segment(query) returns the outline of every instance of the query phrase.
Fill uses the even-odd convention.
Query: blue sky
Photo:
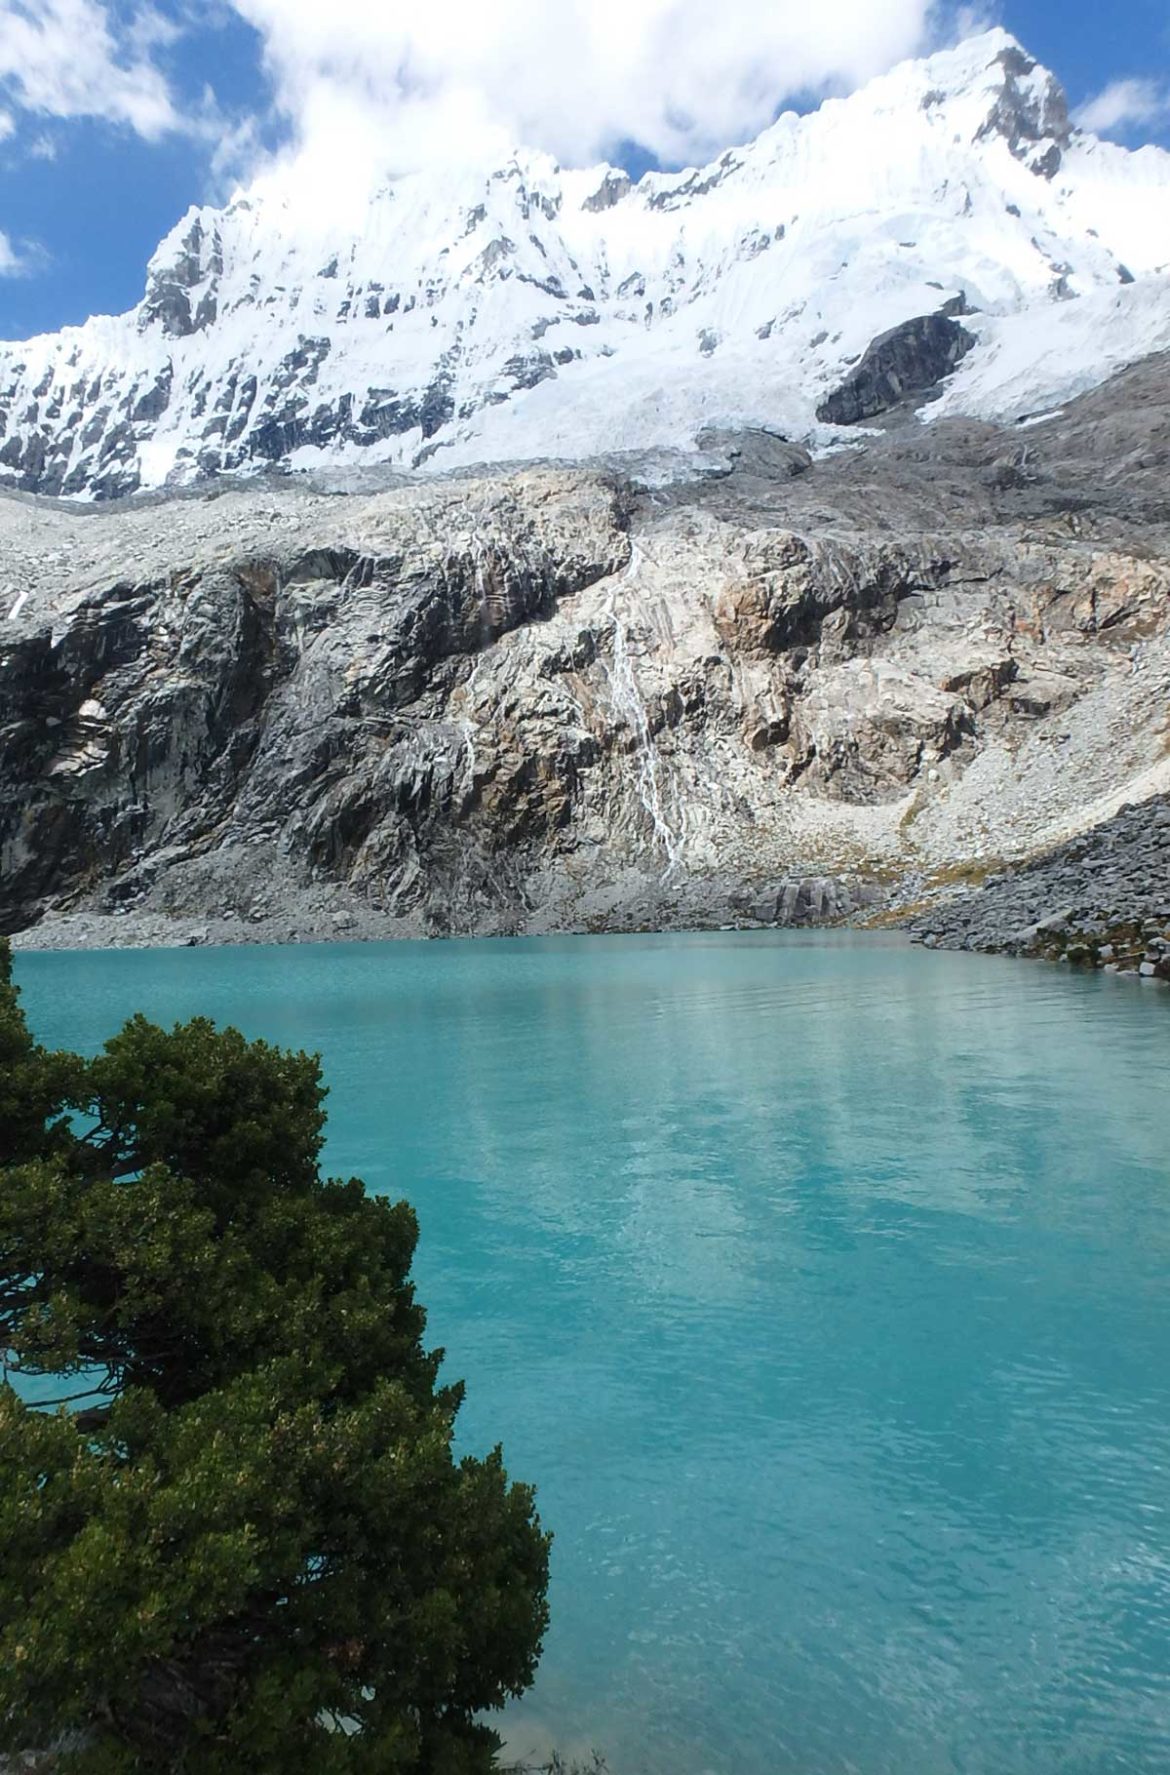
[[[334,136],[360,111],[378,128],[409,115],[418,155],[449,115],[476,112],[572,161],[610,153],[639,170],[648,163],[680,164],[755,131],[782,99],[848,87],[925,42],[941,22],[926,0],[823,0],[816,10],[797,0],[719,0],[719,78],[708,80],[713,40],[703,42],[694,0],[626,0],[618,17],[643,19],[645,45],[633,40],[621,69],[600,55],[593,66],[585,35],[563,54],[557,42],[574,20],[587,36],[614,0],[563,0],[547,41],[533,37],[531,0],[495,0],[496,36],[476,40],[468,0],[429,0],[435,30],[422,32],[398,0],[0,0],[0,338],[15,338],[132,306],[141,295],[145,265],[158,241],[191,202],[218,200],[266,154],[295,139]],[[1097,116],[1118,141],[1170,143],[1170,0],[1005,0],[977,18],[1004,24],[1063,80],[1075,108],[1099,100]],[[577,110],[555,83],[564,61],[583,72]],[[425,93],[427,108],[400,105],[402,91]]]

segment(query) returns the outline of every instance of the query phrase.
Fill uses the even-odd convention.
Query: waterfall
[[[663,879],[671,874],[679,862],[680,848],[678,838],[665,817],[660,784],[661,762],[651,730],[644,701],[639,688],[629,649],[626,627],[617,611],[615,596],[611,595],[606,612],[612,624],[612,664],[605,666],[613,709],[626,721],[636,738],[637,792],[651,826],[655,841],[661,845],[668,860]],[[625,577],[630,581],[636,579],[641,563],[641,552],[635,542]]]

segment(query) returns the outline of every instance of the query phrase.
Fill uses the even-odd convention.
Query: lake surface
[[[91,1050],[136,1008],[163,1022],[201,1012],[284,1044],[321,1050],[332,1090],[328,1167],[415,1201],[423,1229],[416,1269],[434,1340],[469,1387],[461,1438],[479,1451],[502,1439],[512,1472],[535,1482],[554,1543],[553,1625],[536,1690],[506,1720],[515,1748],[599,1749],[618,1775],[1126,1775],[1170,1769],[1170,1006],[1163,989],[1001,959],[926,953],[878,938],[767,934],[21,956],[16,971],[41,1038]]]

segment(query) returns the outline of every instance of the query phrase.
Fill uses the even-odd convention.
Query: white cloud
[[[991,0],[971,0],[956,6],[952,14],[952,29],[956,40],[960,41],[1002,25],[1001,8]]]
[[[129,127],[145,138],[154,140],[181,123],[166,78],[154,61],[158,49],[174,40],[174,28],[152,6],[144,5],[116,20],[101,0],[0,0],[0,81],[10,102],[27,111],[60,118],[94,117]]]
[[[42,248],[35,244],[25,243],[19,248],[4,231],[0,229],[0,278],[27,276],[38,270],[44,262],[45,256]]]
[[[1170,91],[1152,80],[1135,78],[1114,81],[1078,109],[1075,120],[1082,127],[1099,135],[1161,123],[1170,117]]]
[[[209,145],[209,183],[217,196],[257,171],[273,118],[231,120],[220,112],[213,94],[180,102],[166,69],[181,69],[181,40],[188,31],[212,29],[233,13],[255,28],[288,144],[273,169],[302,200],[333,212],[346,195],[357,205],[371,180],[433,161],[488,157],[519,144],[547,149],[567,164],[591,163],[632,140],[670,166],[698,161],[759,131],[784,101],[850,90],[900,59],[931,46],[941,21],[973,23],[989,0],[665,0],[233,0],[0,0],[0,100],[18,114],[39,116],[29,152],[49,153],[55,137],[43,133],[43,119],[100,118],[152,140],[179,129]]]
[[[785,97],[851,88],[923,47],[932,23],[932,0],[630,0],[350,0],[231,0],[260,34],[278,105],[293,127],[297,146],[337,176],[377,152],[387,166],[402,167],[438,157],[458,158],[516,142],[547,149],[571,165],[591,161],[632,139],[670,164],[699,159],[759,131]]]

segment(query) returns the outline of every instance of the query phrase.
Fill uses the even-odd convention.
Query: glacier
[[[518,150],[497,167],[435,168],[382,182],[359,207],[313,208],[286,173],[268,172],[221,208],[191,208],[156,250],[136,309],[0,348],[0,486],[87,501],[186,485],[210,476],[374,464],[409,473],[690,447],[704,428],[761,428],[824,451],[856,435],[816,415],[876,337],[916,317],[957,312],[974,344],[919,409],[926,420],[951,413],[1026,424],[1170,343],[1170,154],[1150,146],[1131,152],[1073,127],[1060,83],[1003,30],[991,30],[943,53],[909,63],[805,116],[787,112],[749,144],[730,149],[706,167],[630,178],[614,166],[564,170],[546,153]]]

